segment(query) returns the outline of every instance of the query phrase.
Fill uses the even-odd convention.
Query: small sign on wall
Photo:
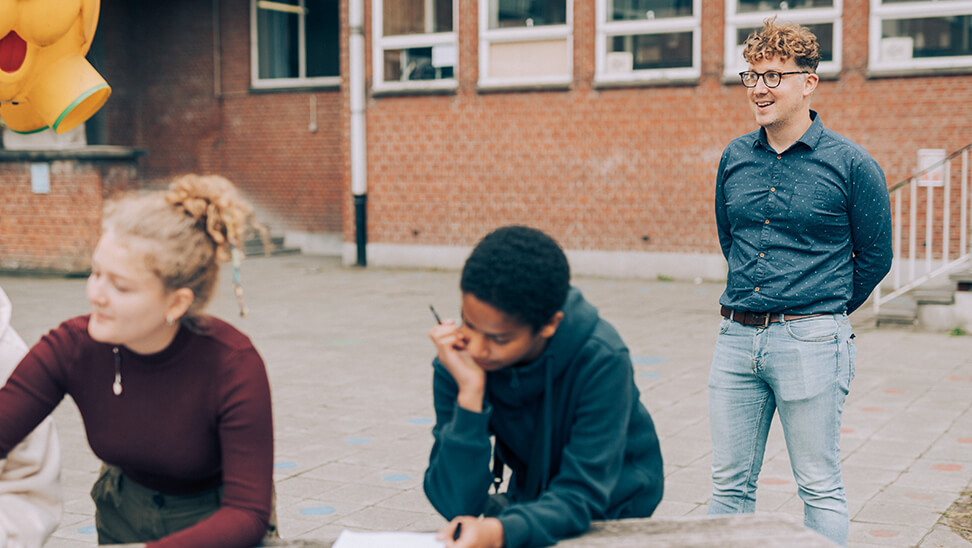
[[[456,65],[458,61],[458,54],[457,49],[454,45],[448,44],[450,45],[436,45],[431,47],[431,62],[432,66],[437,68],[446,67],[452,67]]]
[[[947,152],[943,149],[920,149],[918,152],[918,170],[920,173],[918,182],[919,186],[928,187],[939,187],[944,186],[944,162]],[[925,170],[937,165],[938,166],[926,171]]]
[[[50,191],[50,164],[46,163],[31,163],[31,184],[33,193],[38,194],[48,194]]]
[[[618,51],[616,52],[610,52],[606,54],[606,72],[611,73],[629,73],[633,71],[633,53],[626,51]]]
[[[902,37],[894,37],[882,38],[880,43],[881,61],[904,61],[913,59],[914,49],[914,41],[912,37],[908,36]]]

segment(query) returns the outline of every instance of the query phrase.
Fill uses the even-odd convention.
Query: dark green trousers
[[[147,488],[126,477],[117,467],[103,464],[98,479],[90,492],[96,507],[95,520],[99,544],[142,543],[159,539],[194,525],[216,512],[220,507],[222,488],[215,488],[188,495],[168,495]],[[267,538],[277,538],[275,512],[272,512]]]

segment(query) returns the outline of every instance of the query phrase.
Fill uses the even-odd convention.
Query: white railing
[[[970,212],[970,155],[972,143],[888,188],[891,194],[893,213],[893,249],[894,259],[891,271],[884,281],[875,288],[873,296],[874,314],[878,313],[882,305],[938,277],[960,268],[972,259]],[[919,243],[917,238],[921,205],[919,201],[919,186],[925,187],[924,241]],[[933,173],[941,174],[942,185],[920,185],[921,178]],[[956,185],[961,189],[959,203],[955,205],[951,188]],[[907,208],[907,248],[904,247],[903,232],[905,220],[904,208]],[[952,212],[956,207],[959,213],[959,224],[952,228]],[[953,232],[957,232],[958,244],[954,257],[951,248]],[[890,280],[892,291],[886,294],[882,293],[882,286]],[[953,166],[960,163],[958,176],[953,178]],[[942,199],[936,204],[936,190],[942,190]],[[924,246],[924,261],[919,256],[919,246]],[[908,189],[907,198],[904,189]]]

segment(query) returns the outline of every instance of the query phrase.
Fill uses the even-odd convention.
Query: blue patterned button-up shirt
[[[862,147],[824,127],[816,111],[810,111],[812,125],[799,140],[780,155],[770,147],[763,128],[733,140],[722,154],[716,181],[715,208],[720,245],[728,263],[727,287],[719,303],[735,310],[798,314],[854,312],[889,271],[892,262],[890,200],[882,168]]]

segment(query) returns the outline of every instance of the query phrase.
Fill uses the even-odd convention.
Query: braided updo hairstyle
[[[265,229],[253,219],[253,210],[230,181],[219,175],[183,175],[173,180],[168,190],[127,196],[106,205],[103,223],[103,231],[113,231],[117,236],[138,238],[149,245],[145,253],[146,265],[162,282],[168,292],[184,287],[194,291],[194,301],[180,321],[189,328],[202,328],[202,312],[210,301],[218,278],[219,263],[231,260],[231,245],[239,249],[248,233],[255,230],[262,234]]]

